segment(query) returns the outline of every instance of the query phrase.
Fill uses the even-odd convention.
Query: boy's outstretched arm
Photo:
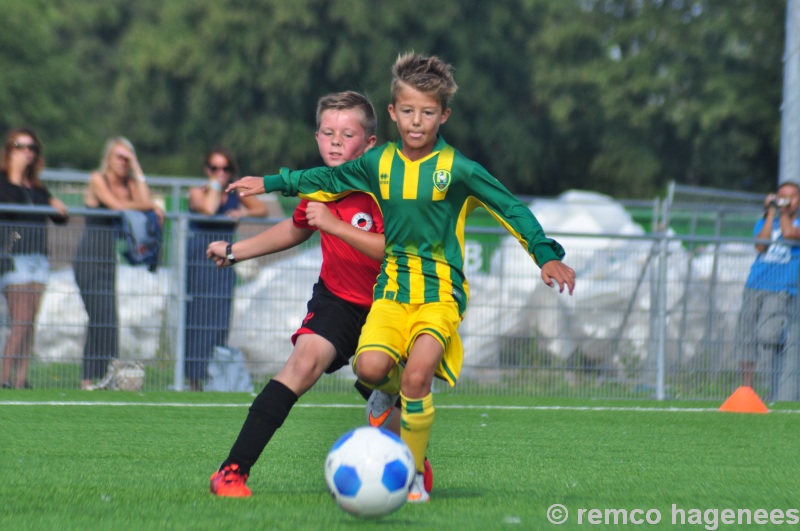
[[[237,261],[242,261],[279,252],[296,246],[308,240],[313,235],[313,230],[295,227],[290,217],[258,234],[234,244],[233,253]],[[209,244],[206,254],[208,258],[213,260],[219,268],[231,265],[227,260],[226,250],[229,242],[225,241],[214,241]]]
[[[229,193],[235,190],[242,197],[247,197],[265,193],[264,182],[263,177],[247,176],[239,179],[229,184],[225,191]]]
[[[541,276],[544,283],[551,287],[555,287],[554,282],[558,284],[559,292],[563,292],[565,285],[572,296],[575,284],[575,271],[571,268],[558,260],[550,260],[541,267]]]

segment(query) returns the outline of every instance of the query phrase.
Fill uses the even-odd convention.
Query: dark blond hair
[[[45,164],[42,154],[42,145],[38,137],[34,131],[25,127],[21,127],[10,130],[7,134],[4,142],[0,151],[0,171],[7,172],[12,149],[14,149],[13,145],[18,137],[24,135],[30,136],[38,147],[36,151],[36,158],[24,169],[24,175],[33,187],[40,188],[44,187],[40,179],[39,175]]]
[[[316,114],[316,123],[317,129],[319,129],[323,112],[330,110],[341,110],[357,109],[361,111],[362,115],[361,124],[365,132],[366,139],[377,134],[377,120],[375,111],[373,105],[369,99],[364,95],[354,91],[343,91],[329,94],[320,98],[318,102]]]
[[[436,56],[423,56],[412,51],[399,55],[392,69],[391,100],[394,104],[402,85],[407,85],[423,93],[434,95],[441,105],[443,110],[448,108],[448,104],[455,94],[458,88],[453,76],[453,67]]]

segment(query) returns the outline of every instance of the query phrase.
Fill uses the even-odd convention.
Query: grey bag
[[[96,385],[88,389],[104,389],[134,391],[140,391],[144,385],[145,377],[145,371],[144,364],[138,361],[122,360],[116,359],[109,363],[107,373],[104,379]]]
[[[233,347],[215,346],[212,358],[208,365],[207,372],[208,378],[203,387],[204,391],[233,392],[253,392],[253,384],[250,375],[245,366],[243,353],[240,349]]]

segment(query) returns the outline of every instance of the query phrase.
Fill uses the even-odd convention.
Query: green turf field
[[[610,402],[450,396],[436,396],[437,414],[429,456],[436,474],[431,503],[421,506],[407,505],[379,522],[360,521],[338,509],[326,491],[322,467],[328,448],[339,435],[363,422],[363,402],[353,394],[310,394],[303,398],[253,470],[249,483],[255,495],[248,499],[218,499],[208,493],[208,480],[234,440],[252,397],[240,394],[147,393],[55,391],[1,391],[0,398],[0,529],[459,529],[617,529],[619,525],[590,524],[588,510],[637,509],[662,516],[659,524],[645,528],[672,529],[673,504],[686,513],[685,529],[773,529],[775,525],[690,524],[693,508],[713,519],[713,509],[784,511],[800,508],[800,460],[797,453],[800,430],[800,411],[782,410],[763,415],[719,413],[713,403]],[[561,503],[569,512],[568,522],[558,527],[547,522],[547,509]],[[581,526],[576,515],[585,509]]]

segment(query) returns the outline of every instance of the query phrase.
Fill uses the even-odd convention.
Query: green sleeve
[[[265,175],[263,179],[264,181],[264,187],[266,192],[280,191],[283,192],[284,190],[284,182],[281,174],[276,174],[274,175]],[[291,195],[289,194],[283,194],[286,195]],[[280,170],[283,171],[283,168]]]
[[[266,192],[279,191],[285,196],[295,196],[300,195],[306,198],[323,201],[329,201],[348,192],[357,190],[371,193],[369,173],[363,158],[348,162],[336,167],[320,167],[304,170],[297,170],[293,171],[283,167],[277,175],[264,175],[264,187]]]
[[[556,241],[546,236],[540,224],[528,207],[502,185],[499,181],[480,165],[470,161],[473,166],[471,175],[467,182],[473,194],[483,205],[489,213],[505,226],[519,241],[540,267],[547,262],[554,260],[562,260],[565,255],[563,247]]]

